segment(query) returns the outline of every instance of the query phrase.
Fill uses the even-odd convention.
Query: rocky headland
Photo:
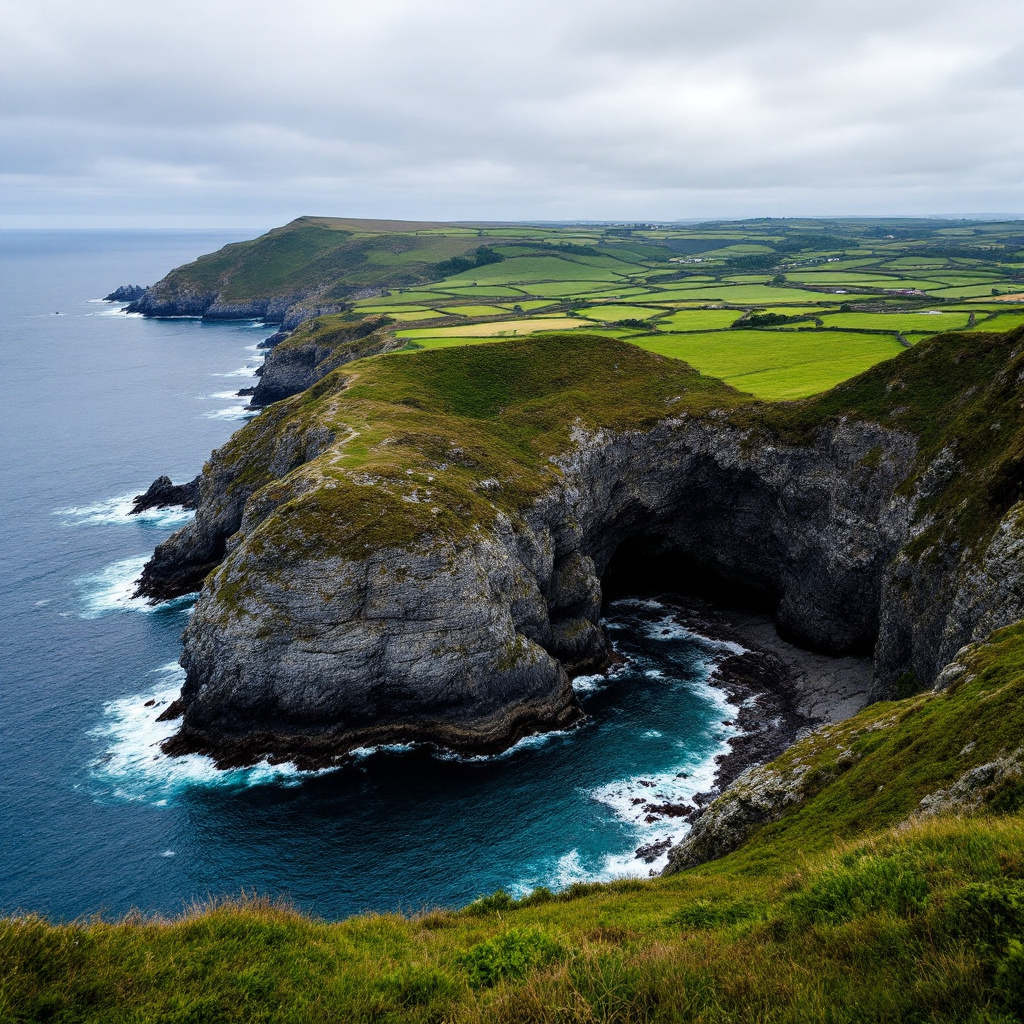
[[[825,655],[875,655],[871,700],[927,688],[960,647],[1024,616],[1024,515],[1021,474],[1023,343],[1019,332],[935,338],[814,400],[776,405],[756,402],[680,364],[607,339],[553,338],[359,361],[331,370],[304,392],[271,405],[213,456],[202,474],[196,519],[159,547],[141,579],[140,592],[160,600],[204,585],[184,640],[185,687],[169,714],[182,720],[169,752],[204,751],[226,766],[265,757],[328,765],[358,745],[423,739],[461,750],[499,750],[529,731],[564,725],[578,714],[569,680],[573,673],[601,669],[610,652],[600,625],[604,577],[671,565],[683,584],[708,580],[757,593],[771,604],[780,634]]]
[[[113,302],[132,302],[141,298],[145,293],[147,289],[143,286],[137,285],[121,285],[112,292],[105,296],[104,301]]]

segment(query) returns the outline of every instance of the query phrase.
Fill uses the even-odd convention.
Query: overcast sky
[[[360,0],[0,0],[1,224],[7,227],[57,225],[271,226],[301,214],[455,219],[680,219],[779,215],[1024,213],[1024,0]]]

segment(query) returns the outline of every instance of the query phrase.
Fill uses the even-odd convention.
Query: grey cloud
[[[948,0],[863,0],[856,4],[822,0],[647,0],[629,5],[606,0],[367,2],[185,0],[159,5],[113,0],[6,0],[0,19],[7,45],[0,78],[5,221],[118,217],[153,223],[163,218],[280,220],[302,212],[433,217],[677,218],[785,213],[952,212],[1024,209],[1024,7],[1015,0],[977,0],[968,8]]]

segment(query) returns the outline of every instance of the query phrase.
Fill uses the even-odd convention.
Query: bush
[[[990,949],[1004,950],[1008,939],[1024,936],[1024,881],[997,881],[971,883],[955,889],[946,899],[938,916],[940,925],[947,934]]]
[[[890,857],[863,857],[818,877],[802,892],[791,898],[787,907],[797,922],[805,924],[838,924],[873,913],[888,913],[902,917],[912,916],[924,908],[929,896],[929,885],[926,878],[909,857],[897,855]]]
[[[679,926],[685,929],[706,929],[735,924],[741,921],[748,920],[758,915],[758,909],[752,904],[746,901],[735,901],[731,902],[702,900],[698,900],[683,907],[668,918],[666,924]]]
[[[458,959],[460,964],[466,969],[470,985],[475,988],[489,987],[502,980],[516,980],[565,956],[565,949],[545,933],[536,929],[513,929],[472,947]]]
[[[506,891],[498,889],[494,894],[481,897],[471,903],[466,909],[468,913],[480,915],[509,909],[515,906],[515,901]]]

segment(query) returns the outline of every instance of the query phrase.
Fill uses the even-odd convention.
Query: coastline
[[[713,786],[694,795],[692,803],[653,805],[645,809],[656,815],[692,822],[747,769],[775,759],[810,729],[849,718],[869,703],[873,675],[871,658],[821,655],[796,646],[778,637],[772,616],[766,612],[722,607],[690,595],[662,594],[653,598],[670,612],[675,622],[696,636],[741,647],[743,652],[730,654],[720,661],[710,675],[708,684],[723,691],[728,703],[736,708],[733,718],[724,722],[738,731],[726,741],[730,752],[716,756]],[[651,865],[664,855],[669,846],[664,840],[636,849],[637,858]]]

